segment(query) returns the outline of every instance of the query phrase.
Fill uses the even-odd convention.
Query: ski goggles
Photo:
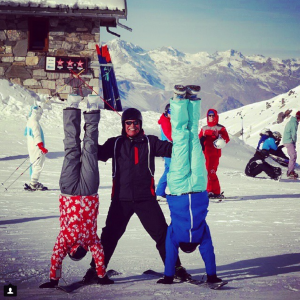
[[[125,124],[129,126],[133,124],[134,125],[139,125],[140,124],[138,120],[134,120],[136,121],[125,121]]]
[[[168,109],[167,112],[167,114],[171,114],[171,109]]]

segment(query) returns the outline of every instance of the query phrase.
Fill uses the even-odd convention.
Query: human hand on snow
[[[58,285],[59,280],[56,280],[50,279],[50,282],[47,282],[40,285],[39,288],[56,288]]]
[[[45,147],[44,149],[44,145],[42,141],[41,143],[38,143],[37,145],[42,152],[44,154],[48,153],[48,151]]]

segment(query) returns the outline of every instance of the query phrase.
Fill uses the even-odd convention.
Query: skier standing
[[[166,140],[170,142],[172,142],[172,136],[171,138],[172,132],[170,118],[171,120],[171,113],[170,104],[166,104],[165,111],[161,116],[158,122],[159,125],[160,123],[161,129],[161,138],[163,141]],[[157,184],[156,195],[159,197],[166,198],[167,177],[169,170],[171,159],[170,157],[164,157],[165,164],[165,168],[164,172],[159,181],[158,186]]]
[[[218,123],[219,119],[216,109],[209,109],[207,112],[207,125],[203,126],[201,130],[199,135],[200,141],[202,146],[206,161],[206,168],[208,173],[208,177],[207,190],[209,198],[217,198],[221,197],[221,191],[219,181],[216,173],[218,168],[219,162],[221,155],[221,148],[230,141],[226,128]],[[216,144],[218,138],[222,146],[218,147]]]
[[[50,277],[50,281],[40,285],[40,288],[53,288],[57,287],[62,271],[62,262],[67,253],[71,259],[77,261],[82,259],[90,249],[96,264],[96,282],[103,285],[115,283],[106,275],[106,269],[104,263],[104,252],[99,238],[97,234],[97,219],[99,204],[98,190],[99,184],[99,174],[97,153],[98,149],[98,127],[100,116],[99,103],[90,104],[90,111],[83,114],[85,121],[84,129],[85,131],[82,150],[80,144],[81,142],[80,137],[81,111],[78,107],[79,101],[73,99],[68,108],[64,109],[63,114],[64,133],[65,137],[64,141],[65,155],[60,180],[61,194],[59,198],[60,206],[60,232],[56,240],[51,259]]]
[[[298,126],[300,119],[300,111],[298,111],[295,116],[292,116],[285,126],[283,136],[283,143],[287,150],[289,157],[290,157],[288,166],[287,175],[290,178],[294,179],[298,178],[298,174],[294,171],[297,158],[296,144],[297,140],[297,136]]]
[[[167,195],[167,200],[169,205],[171,216],[171,223],[168,228],[166,243],[165,276],[156,283],[169,284],[173,283],[175,272],[174,268],[179,248],[186,253],[191,253],[198,247],[205,264],[207,275],[207,282],[211,284],[221,283],[223,281],[216,274],[216,266],[214,250],[209,229],[205,219],[208,211],[209,198],[206,190],[207,178],[207,174],[204,163],[204,158],[201,148],[198,136],[198,124],[200,116],[200,100],[197,96],[197,92],[200,90],[200,86],[175,86],[175,90],[183,90],[184,94],[184,99],[174,97],[170,100],[172,112],[172,132],[173,140],[172,159],[168,176],[168,183],[171,195]]]
[[[41,126],[39,122],[43,113],[43,109],[39,106],[33,105],[31,108],[28,118],[27,124],[24,135],[27,136],[27,143],[31,166],[30,169],[30,175],[31,179],[29,187],[32,191],[38,190],[42,190],[47,189],[44,185],[39,182],[38,181],[40,177],[42,170],[44,166],[45,158],[45,154],[49,152],[45,147],[45,143],[43,131]]]
[[[98,150],[98,159],[105,162],[112,157],[112,174],[113,182],[111,199],[112,199],[108,213],[105,226],[102,231],[101,240],[103,246],[105,257],[105,266],[107,267],[119,240],[125,232],[128,223],[134,213],[138,216],[144,228],[155,242],[163,263],[166,255],[165,240],[168,226],[160,206],[156,199],[154,179],[155,163],[155,157],[170,157],[172,150],[172,144],[167,141],[160,141],[157,136],[145,134],[142,128],[143,121],[141,112],[134,108],[127,108],[122,115],[122,135],[108,139],[103,145],[99,145]],[[95,263],[92,259],[91,266],[84,277],[84,282],[90,282],[94,280],[95,274]],[[176,274],[184,279],[189,275],[181,265],[179,257],[176,264]]]

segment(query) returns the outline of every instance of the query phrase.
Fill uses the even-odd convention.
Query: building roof
[[[35,15],[38,16],[80,16],[105,19],[114,20],[118,23],[118,19],[127,19],[127,5],[126,0],[28,0],[0,0],[0,13],[9,14]]]

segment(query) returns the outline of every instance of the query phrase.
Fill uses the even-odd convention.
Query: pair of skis
[[[178,278],[174,278],[174,283],[185,283],[194,285],[202,287],[216,290],[219,289],[228,283],[227,281],[223,281],[218,283],[208,283],[202,280],[198,280],[192,279],[182,280]],[[69,285],[62,286],[58,286],[56,289],[66,293],[71,293],[83,287],[95,284],[94,282],[89,283],[85,283],[81,280],[73,283]],[[143,275],[148,275],[159,278],[164,276],[164,274],[155,271],[150,269],[144,272],[143,271]],[[122,273],[119,272],[112,269],[107,271],[107,274],[109,277],[121,275]]]

